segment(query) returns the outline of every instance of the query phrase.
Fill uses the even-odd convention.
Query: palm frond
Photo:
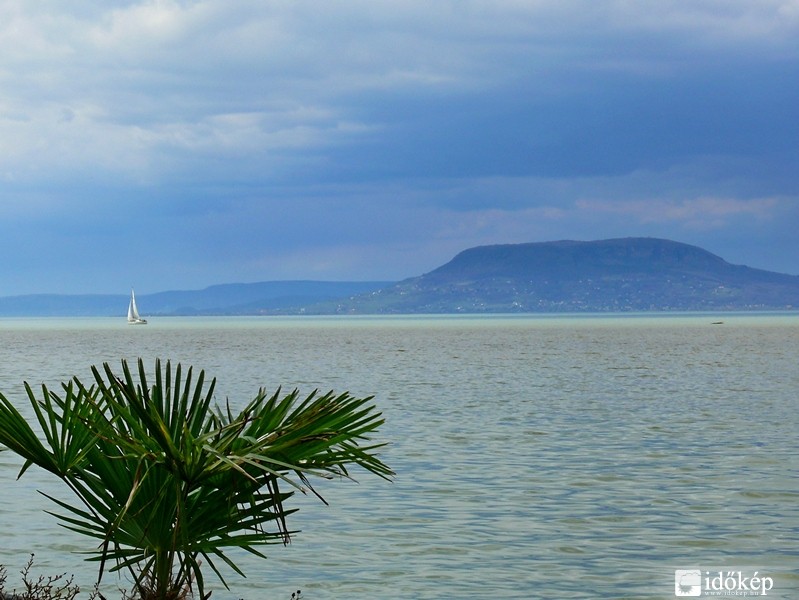
[[[371,397],[357,398],[347,394],[313,392],[301,398],[298,389],[284,394],[279,387],[271,396],[262,387],[243,409],[235,413],[228,402],[223,409],[212,405],[216,379],[206,383],[205,372],[157,360],[152,379],[140,359],[134,372],[124,360],[120,376],[108,364],[92,367],[93,385],[86,387],[77,377],[62,386],[60,395],[42,386],[40,398],[25,384],[41,438],[6,398],[0,394],[0,443],[25,459],[20,475],[35,464],[63,479],[79,500],[78,505],[49,497],[60,510],[52,513],[62,526],[99,541],[90,559],[100,562],[100,575],[108,562],[112,571],[127,569],[133,573],[137,585],[164,592],[170,586],[197,586],[201,596],[204,583],[199,558],[203,559],[226,586],[215,560],[222,561],[236,572],[244,575],[225,550],[238,548],[262,557],[257,546],[287,542],[295,532],[289,529],[287,519],[296,509],[285,506],[296,491],[311,491],[324,501],[308,478],[350,477],[349,468],[354,465],[388,480],[395,474],[376,454],[384,444],[370,440],[384,422]]]

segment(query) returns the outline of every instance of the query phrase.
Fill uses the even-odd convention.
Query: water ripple
[[[364,476],[358,485],[321,486],[330,507],[302,497],[294,525],[302,531],[288,548],[273,547],[265,564],[241,557],[250,579],[231,577],[232,591],[214,590],[214,599],[285,599],[298,587],[309,600],[392,598],[674,598],[674,569],[700,565],[757,566],[776,577],[780,588],[772,597],[797,597],[796,541],[799,530],[799,456],[794,445],[799,429],[796,358],[799,354],[799,323],[795,317],[778,320],[727,317],[724,328],[710,328],[706,317],[646,319],[516,319],[228,320],[154,320],[145,332],[105,324],[65,330],[35,327],[0,330],[0,391],[21,390],[21,380],[54,383],[106,359],[164,356],[191,363],[219,377],[219,397],[244,402],[260,385],[349,390],[373,395],[388,419],[383,434],[391,443],[383,457],[399,473],[393,485]],[[4,502],[0,514],[5,534],[0,560],[16,571],[21,557],[33,550],[58,571],[74,571],[90,585],[93,569],[64,551],[82,547],[81,540],[54,531],[53,522],[40,510],[48,505],[34,492],[54,485],[42,475],[15,481],[16,464],[0,453]]]

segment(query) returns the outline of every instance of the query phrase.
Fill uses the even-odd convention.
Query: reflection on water
[[[364,475],[357,483],[323,483],[319,487],[331,506],[300,497],[293,525],[302,530],[290,546],[268,548],[266,563],[241,555],[249,579],[230,576],[231,591],[216,588],[214,599],[287,599],[298,587],[307,599],[438,598],[674,598],[674,569],[717,565],[738,570],[753,567],[776,578],[772,597],[795,597],[799,517],[798,398],[799,316],[682,315],[665,317],[565,317],[451,318],[155,319],[145,328],[131,328],[112,319],[0,320],[0,392],[23,403],[21,381],[54,384],[75,374],[88,379],[89,365],[141,356],[150,363],[158,356],[194,365],[217,377],[219,401],[246,402],[260,386],[332,389],[374,396],[388,420],[381,436],[391,442],[383,457],[399,474],[394,484]],[[76,572],[80,584],[90,588],[95,569],[70,552],[85,549],[85,540],[57,529],[35,489],[57,490],[45,475],[33,473],[16,482],[14,457],[0,453],[3,540],[0,559],[15,574],[32,550],[44,572]]]

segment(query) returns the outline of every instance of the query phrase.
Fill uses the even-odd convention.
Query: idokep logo
[[[709,570],[695,569],[675,570],[675,596],[679,597],[722,596],[765,596],[774,587],[774,581],[772,577],[762,576],[756,571],[751,575],[741,570]]]
[[[681,597],[699,597],[702,593],[702,572],[697,568],[692,570],[675,570],[675,595]]]

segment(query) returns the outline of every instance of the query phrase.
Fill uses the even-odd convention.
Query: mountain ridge
[[[465,249],[446,263],[425,274],[398,282],[331,282],[304,280],[220,284],[193,291],[169,291],[137,296],[141,314],[147,316],[220,315],[373,314],[680,311],[789,310],[799,309],[799,277],[730,263],[700,247],[664,239],[635,237],[592,241],[567,240],[481,246]],[[0,297],[0,316],[122,316],[127,306],[127,295],[38,295]]]
[[[736,310],[789,310],[799,307],[799,277],[732,264],[697,246],[656,238],[618,238],[585,242],[572,240],[481,246],[462,251],[447,263],[423,275],[402,281],[387,289],[358,298],[349,308],[350,312],[406,313],[595,312]]]
[[[242,315],[247,314],[262,314],[266,311],[298,305],[319,303],[342,297],[347,297],[389,285],[394,282],[378,281],[355,282],[351,281],[336,281],[294,280],[247,283],[217,284],[198,290],[179,290],[137,295],[137,303],[142,316]],[[30,294],[24,295],[0,297],[0,316],[12,317],[105,316],[124,316],[127,310],[129,294],[86,294],[80,295]]]

